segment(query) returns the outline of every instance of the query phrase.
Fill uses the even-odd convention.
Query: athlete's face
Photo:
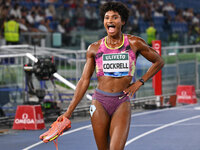
[[[107,32],[107,34],[113,36],[111,35],[115,35],[121,33],[121,29],[122,27],[125,23],[125,22],[121,20],[121,17],[118,12],[110,11],[109,11],[105,13],[104,20],[104,26]]]

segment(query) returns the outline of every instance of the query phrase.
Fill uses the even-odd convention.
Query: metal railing
[[[0,46],[0,85],[1,91],[9,89],[11,91],[7,91],[8,96],[4,98],[9,98],[10,103],[14,104],[18,104],[23,102],[24,98],[26,98],[26,92],[25,75],[23,69],[24,64],[33,63],[30,59],[26,57],[26,53],[30,53],[38,57],[49,57],[53,56],[59,74],[72,83],[76,85],[81,76],[82,72],[85,62],[86,54],[86,50],[75,50],[52,48],[42,47],[26,45],[22,45],[18,46]],[[193,45],[191,46],[184,46],[166,47],[162,47],[162,55],[165,61],[165,65],[162,71],[162,75],[163,93],[164,95],[176,92],[176,88],[178,84],[194,85],[198,91],[200,81],[199,77],[200,59],[197,54],[200,50],[200,45]],[[66,102],[66,106],[68,103],[71,99],[73,95],[73,91],[68,87],[58,80],[55,80],[56,87],[55,88],[51,82],[45,81],[49,91],[45,98],[50,99],[57,98],[56,99],[62,102]],[[142,101],[141,98],[145,100],[150,98],[146,98],[155,94],[152,87],[152,80],[150,79],[137,93],[135,97],[137,101]],[[95,72],[92,77],[88,93],[93,93],[93,90],[96,88],[97,80]],[[147,67],[136,68],[135,78],[137,79],[148,70],[148,64]],[[40,84],[34,76],[34,81],[35,87],[40,88]],[[52,98],[51,95],[53,90],[54,92],[56,88],[55,96]],[[11,87],[16,87],[15,89],[11,89]],[[3,99],[1,96],[1,102]],[[155,100],[155,97],[151,98]],[[62,104],[64,108],[65,105]]]

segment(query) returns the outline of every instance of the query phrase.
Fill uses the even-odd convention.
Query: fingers
[[[126,94],[128,96],[133,96],[135,92],[135,90],[128,88],[123,91],[125,95]]]
[[[139,89],[139,85],[138,87],[137,84],[132,84],[132,85],[125,89],[123,92],[129,96],[132,96],[130,97],[134,96],[135,92]]]
[[[58,117],[57,120],[59,122],[61,122],[63,119],[63,115],[62,115]]]
[[[67,118],[64,114],[60,116],[57,118],[58,123],[59,122],[63,121],[64,117],[68,119],[70,118],[68,116]]]

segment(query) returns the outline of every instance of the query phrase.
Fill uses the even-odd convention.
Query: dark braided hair
[[[100,7],[100,15],[103,22],[105,14],[105,13],[109,11],[111,11],[118,12],[121,17],[122,21],[124,21],[126,25],[126,23],[129,17],[129,11],[128,7],[121,2],[108,2],[104,4]]]

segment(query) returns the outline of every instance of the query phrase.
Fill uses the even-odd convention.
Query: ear
[[[122,21],[122,25],[125,25],[125,21]]]

